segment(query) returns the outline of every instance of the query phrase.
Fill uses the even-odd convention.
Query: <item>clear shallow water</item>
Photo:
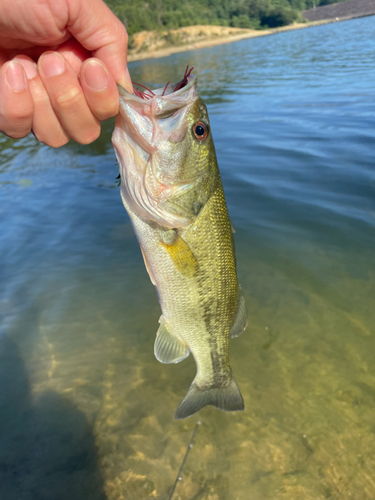
[[[196,373],[192,358],[173,366],[159,364],[152,354],[160,312],[155,291],[149,280],[116,184],[117,166],[109,139],[114,123],[105,124],[101,138],[89,148],[72,144],[56,151],[39,144],[32,138],[16,142],[1,136],[0,197],[0,317],[0,497],[9,500],[116,500],[167,499],[198,418],[202,424],[172,500],[375,499],[375,425],[374,248],[375,238],[374,173],[375,105],[375,19],[371,17],[219,46],[129,65],[133,79],[154,87],[179,79],[187,64],[195,65],[200,91],[208,106],[230,214],[236,230],[238,270],[249,312],[249,327],[241,337],[231,342],[231,363],[245,399],[245,413],[225,414],[209,406],[187,421],[174,422],[173,414]]]

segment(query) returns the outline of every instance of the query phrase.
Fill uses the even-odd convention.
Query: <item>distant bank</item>
[[[348,0],[346,1],[310,9],[303,12],[303,16],[311,22],[325,20],[343,20],[360,17],[375,15],[375,0]]]
[[[294,23],[291,25],[273,29],[265,30],[255,30],[207,25],[190,26],[164,32],[154,31],[145,31],[135,34],[128,51],[128,62],[144,59],[165,57],[174,53],[238,41],[242,39],[263,36],[291,30],[309,27],[330,22],[324,20],[305,23]]]
[[[309,21],[304,23],[297,23],[279,28],[264,30],[255,30],[207,25],[190,26],[164,32],[156,31],[143,31],[134,35],[128,54],[128,61],[134,61],[144,59],[165,57],[174,53],[216,45],[228,43],[242,39],[269,35],[290,30],[306,28],[322,24],[366,16],[375,15],[375,0],[349,0],[304,11],[303,16]]]

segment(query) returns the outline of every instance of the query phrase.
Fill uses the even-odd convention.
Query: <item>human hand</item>
[[[119,99],[116,83],[120,84],[132,93],[132,86],[127,67],[127,34],[124,26],[101,0],[0,0],[0,131],[13,138],[25,137],[32,130],[37,139],[50,146],[57,147],[64,145],[72,138],[79,143],[86,144],[93,142],[100,135],[100,122],[118,113]]]

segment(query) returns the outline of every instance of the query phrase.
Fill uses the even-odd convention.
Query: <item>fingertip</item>
[[[81,144],[86,145],[90,144],[99,138],[101,132],[101,128],[99,123],[95,126],[91,127],[91,129],[86,131],[86,133],[80,137],[74,140],[77,140],[75,141]]]
[[[31,129],[32,121],[34,110],[34,106],[25,71],[21,64],[16,60],[7,61],[1,68],[0,75],[0,90],[1,96],[0,119],[0,130],[7,135],[16,139],[22,138],[28,135]]]

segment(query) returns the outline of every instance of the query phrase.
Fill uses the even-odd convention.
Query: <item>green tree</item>
[[[152,30],[169,29],[196,24],[205,24],[222,25],[245,28],[260,28],[281,26],[289,24],[298,19],[300,11],[314,6],[314,0],[146,0],[104,0],[126,26],[130,35],[143,30]],[[332,3],[338,0],[320,0],[321,5]],[[319,0],[315,0],[315,4],[319,5]]]

